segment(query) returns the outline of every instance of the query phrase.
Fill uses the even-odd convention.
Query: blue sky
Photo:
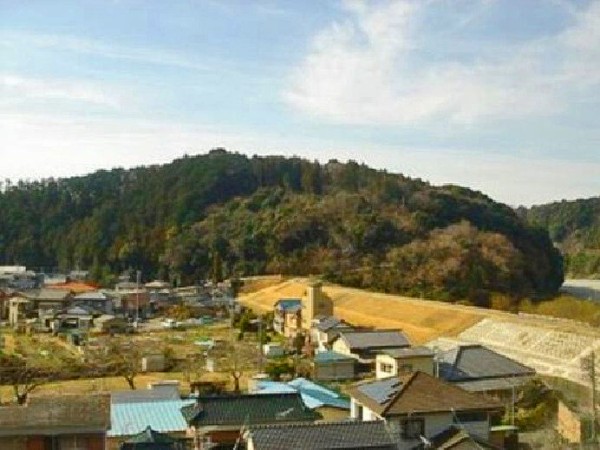
[[[513,206],[600,195],[600,1],[539,0],[315,1],[85,0],[0,0],[0,178],[20,179],[83,174],[97,169],[167,162],[183,154],[203,153],[217,146],[250,154],[298,155],[323,161],[352,159],[440,184],[453,182],[479,190]]]

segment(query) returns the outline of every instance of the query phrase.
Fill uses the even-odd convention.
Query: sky
[[[481,191],[494,199],[515,206],[600,195],[600,0],[291,0],[287,1],[245,0],[0,0],[0,179],[33,179],[79,175],[102,169],[164,163],[186,154],[200,154],[218,146],[250,155],[296,155],[323,162],[351,160],[439,184],[453,183]]]

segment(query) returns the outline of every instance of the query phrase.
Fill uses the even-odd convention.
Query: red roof
[[[90,292],[98,290],[98,286],[96,285],[86,283],[69,281],[71,282],[59,283],[47,286],[45,287],[49,289],[64,290],[71,291],[76,294]]]

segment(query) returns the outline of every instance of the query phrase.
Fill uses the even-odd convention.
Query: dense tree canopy
[[[474,191],[455,186],[434,187],[425,182],[369,168],[356,162],[319,164],[297,158],[245,156],[215,149],[208,154],[178,159],[167,165],[102,171],[83,177],[4,185],[0,200],[0,264],[21,264],[33,267],[88,268],[99,281],[118,271],[141,269],[145,278],[162,277],[176,283],[190,283],[214,277],[268,273],[321,274],[332,280],[351,285],[439,298],[456,299],[468,298],[483,303],[492,291],[519,296],[542,296],[556,292],[562,281],[562,261],[544,230],[530,226],[510,208]]]
[[[519,212],[533,225],[547,229],[551,238],[564,254],[566,271],[570,277],[583,277],[600,278],[600,196],[595,198],[583,199],[572,201],[562,201],[539,206],[535,206],[529,209],[522,208]]]

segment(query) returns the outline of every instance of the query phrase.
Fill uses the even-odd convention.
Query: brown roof
[[[58,428],[71,431],[86,430],[107,431],[110,427],[110,396],[105,394],[90,394],[86,395],[68,395],[31,397],[26,405],[0,406],[0,435],[16,435],[39,434]]]
[[[69,281],[64,283],[59,283],[47,286],[46,288],[48,289],[67,290],[77,294],[95,291],[98,289],[98,286],[86,283],[80,282]]]
[[[498,402],[486,399],[478,394],[468,392],[456,386],[436,378],[423,372],[415,372],[399,377],[394,377],[373,381],[360,383],[354,386],[349,390],[349,394],[359,402],[381,416],[407,415],[413,413],[429,413],[455,411],[466,411],[503,410],[503,405]]]

